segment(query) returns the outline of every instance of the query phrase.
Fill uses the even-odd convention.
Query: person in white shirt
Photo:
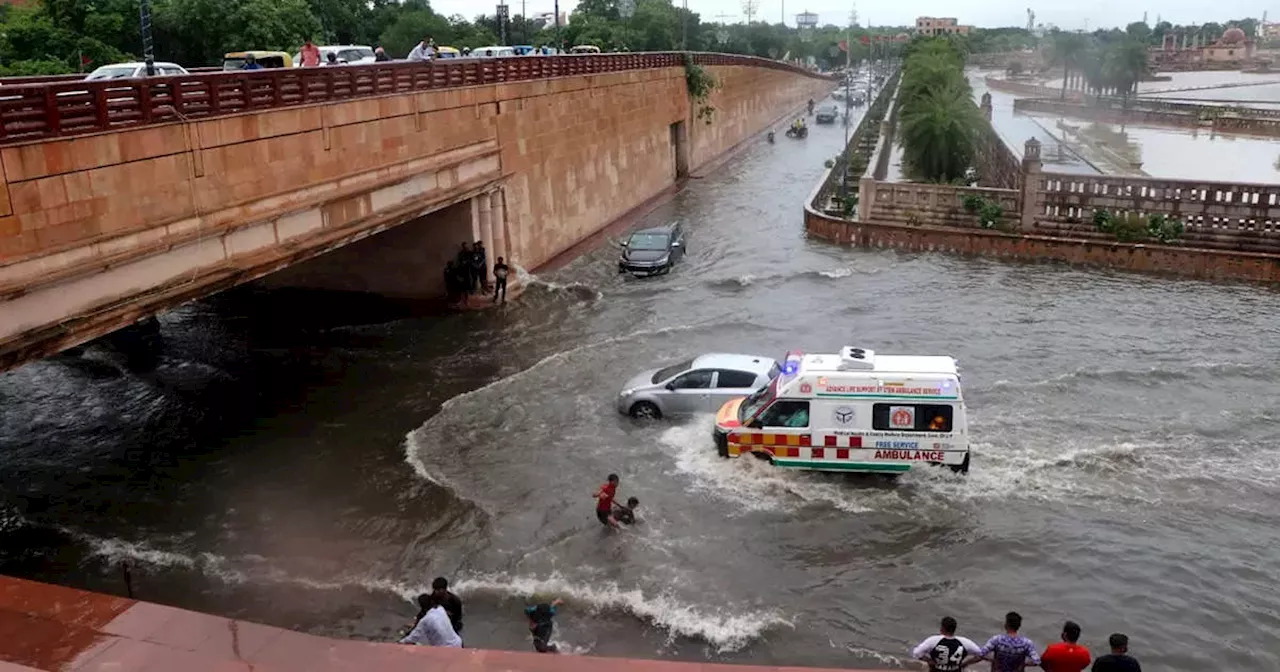
[[[912,650],[912,658],[926,662],[929,672],[957,672],[962,669],[965,657],[977,657],[980,653],[980,648],[971,639],[956,636],[957,624],[955,619],[949,616],[943,618],[941,622],[940,634],[928,637]]]
[[[399,641],[400,644],[407,644],[462,648],[462,640],[453,628],[448,614],[443,607],[443,600],[434,594],[422,596],[426,598],[424,606],[428,610],[408,634]]]
[[[417,45],[411,51],[408,55],[406,60],[411,61],[431,61],[435,56],[435,44],[433,38],[427,36]]]

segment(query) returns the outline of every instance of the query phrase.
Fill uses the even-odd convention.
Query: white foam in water
[[[691,477],[694,487],[728,499],[744,509],[778,511],[793,510],[799,505],[816,503],[828,505],[848,513],[863,513],[894,505],[899,500],[894,492],[861,488],[838,479],[824,481],[824,475],[780,468],[751,456],[725,459],[719,456],[710,437],[715,419],[710,416],[700,416],[692,422],[667,428],[659,437],[659,446],[673,457],[676,469]]]
[[[585,606],[594,611],[618,610],[646,620],[667,631],[670,640],[680,637],[701,639],[722,652],[739,650],[758,638],[767,630],[778,627],[793,627],[792,623],[778,614],[751,607],[740,613],[726,613],[724,609],[709,610],[688,605],[669,595],[645,595],[639,588],[623,589],[613,582],[605,581],[582,584],[567,580],[556,573],[546,578],[493,576],[464,578],[456,583],[457,591],[464,593],[496,593],[503,596],[524,597],[546,593],[565,599],[569,609]]]
[[[604,298],[604,294],[596,288],[581,282],[559,283],[543,279],[526,271],[523,267],[516,266],[515,269],[517,282],[525,287],[540,286],[553,291],[565,291],[593,296],[595,301],[599,301]]]
[[[459,403],[482,394],[490,389],[513,382],[537,371],[548,364],[559,362],[575,354],[585,351],[639,338],[697,329],[704,325],[677,325],[649,330],[640,330],[590,343],[585,344],[546,356],[526,368],[505,377],[494,380],[474,390],[462,393],[447,400],[441,405],[440,411],[421,426],[407,434],[405,442],[405,460],[419,477],[461,494],[455,487],[441,476],[430,471],[419,455],[426,432],[433,420],[439,417]]]
[[[851,276],[854,272],[852,268],[846,267],[836,269],[819,271],[819,275],[832,279],[838,279]]]

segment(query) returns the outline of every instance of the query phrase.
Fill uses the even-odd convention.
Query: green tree
[[[1126,26],[1125,31],[1129,39],[1143,43],[1149,43],[1151,39],[1153,30],[1144,22],[1132,22]]]
[[[929,181],[950,182],[964,177],[969,169],[975,152],[977,133],[983,120],[973,101],[971,88],[963,70],[963,55],[956,41],[944,38],[916,39],[907,45],[902,77],[898,92],[898,140],[902,146],[904,163],[912,176]]]
[[[1063,70],[1063,83],[1060,98],[1065,99],[1068,81],[1072,72],[1080,69],[1082,56],[1088,46],[1084,37],[1076,33],[1064,32],[1058,32],[1053,35],[1050,50],[1050,63],[1061,66]]]
[[[157,44],[166,43],[175,60],[188,66],[216,65],[226,52],[251,49],[295,51],[309,36],[319,35],[319,23],[305,0],[239,0],[233,3],[222,0],[161,0],[156,3],[153,16]]]
[[[445,45],[452,36],[450,24],[447,20],[428,9],[416,9],[400,13],[393,23],[386,28],[380,37],[380,43],[389,55],[398,58],[403,58],[421,41],[427,36],[432,36],[438,44]]]

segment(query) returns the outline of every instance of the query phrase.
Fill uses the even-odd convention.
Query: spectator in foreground
[[[525,608],[525,612],[529,620],[529,628],[532,635],[535,650],[540,653],[558,653],[558,647],[550,641],[554,628],[554,618],[557,607],[563,604],[562,600],[558,598],[549,604],[544,603]]]
[[[300,65],[304,67],[315,67],[320,65],[321,59],[320,50],[309,37],[302,48],[300,53],[301,61]]]
[[[962,669],[964,659],[968,656],[978,656],[980,650],[976,643],[968,638],[956,636],[957,620],[948,616],[941,619],[940,634],[928,637],[912,650],[912,658],[926,662],[929,672],[957,672]]]
[[[493,270],[495,281],[495,289],[493,299],[495,303],[499,302],[499,294],[501,294],[501,302],[505,304],[505,299],[509,269],[503,257],[497,257]]]
[[[1061,641],[1048,646],[1041,656],[1041,664],[1045,672],[1081,672],[1090,665],[1091,655],[1087,648],[1077,643],[1081,633],[1081,627],[1073,621],[1068,621],[1064,624],[1061,636]]]
[[[448,614],[444,609],[440,598],[433,593],[419,596],[418,600],[423,614],[412,629],[399,643],[408,644],[457,648],[462,648],[462,641],[451,625]]]
[[[1115,633],[1109,636],[1109,644],[1111,653],[1100,657],[1095,661],[1092,667],[1092,672],[1141,672],[1141,666],[1136,659],[1128,655],[1128,637],[1121,633]]]
[[[1033,642],[1019,634],[1023,618],[1016,612],[1008,612],[1004,623],[1005,633],[993,637],[978,651],[978,656],[965,661],[962,666],[967,667],[983,660],[990,660],[992,672],[1021,672],[1027,666],[1039,665],[1040,660]]]

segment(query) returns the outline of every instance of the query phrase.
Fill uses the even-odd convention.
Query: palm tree
[[[903,149],[903,159],[910,173],[917,178],[944,183],[963,177],[971,165],[975,150],[977,129],[982,120],[968,90],[959,86],[948,85],[925,91],[908,106],[900,110],[899,139]]]
[[[1147,45],[1130,39],[1110,46],[1103,60],[1103,70],[1107,78],[1123,97],[1126,108],[1129,95],[1136,92],[1137,85],[1149,71]]]
[[[1051,55],[1052,61],[1063,66],[1064,71],[1062,90],[1060,98],[1064,100],[1071,71],[1079,67],[1082,56],[1086,50],[1087,44],[1083,36],[1074,33],[1060,32],[1054,35]]]

